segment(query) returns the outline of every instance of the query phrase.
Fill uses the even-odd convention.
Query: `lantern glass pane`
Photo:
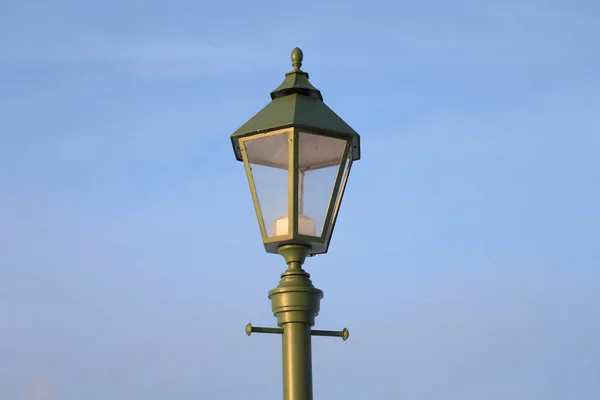
[[[275,221],[288,214],[289,144],[290,131],[249,139],[243,142],[254,186],[254,190],[257,198],[257,214],[262,216],[262,224],[265,229],[264,233],[267,238],[276,236],[287,235],[289,231],[289,227]]]
[[[328,209],[334,206],[337,195],[334,191],[336,181],[342,165],[342,159],[347,142],[346,140],[304,132],[300,132],[298,138],[298,190],[299,234],[318,237],[322,236],[328,214]]]
[[[331,219],[326,236],[327,238],[331,238],[340,207],[346,185],[350,171],[352,163],[352,152],[348,152],[347,158],[342,166],[343,170],[341,171],[342,175],[339,189],[332,198],[332,203],[331,207],[333,207]]]

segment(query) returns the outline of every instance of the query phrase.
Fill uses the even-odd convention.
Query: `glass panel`
[[[279,218],[288,214],[288,174],[289,152],[289,131],[276,134],[250,139],[244,142],[245,149],[251,171],[258,203],[259,210],[262,216],[267,237],[285,235],[289,233],[287,224],[275,223]]]
[[[327,238],[331,238],[331,236],[338,213],[340,206],[349,174],[352,163],[352,152],[350,151],[346,160],[343,166],[344,167],[342,178],[338,192],[334,193],[334,197],[332,199],[332,203],[334,208],[328,230],[326,234]]]
[[[346,140],[302,132],[299,135],[299,157],[298,162],[299,166],[298,181],[299,205],[299,233],[312,236],[321,236],[324,228],[328,209],[346,144]]]

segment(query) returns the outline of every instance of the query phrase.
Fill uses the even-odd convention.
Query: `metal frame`
[[[275,130],[251,136],[239,138],[239,143],[255,209],[263,242],[268,253],[276,253],[279,246],[290,244],[303,244],[311,247],[311,254],[319,254],[327,252],[347,179],[344,175],[349,173],[348,163],[352,163],[352,140],[346,135],[338,135],[326,134],[316,130],[312,131],[307,129],[293,127]],[[299,141],[300,133],[334,138],[346,141],[344,149],[339,162],[335,164],[338,169],[332,190],[330,194],[324,221],[318,236],[300,235],[298,214],[299,208]],[[252,171],[251,165],[246,148],[246,142],[286,133],[288,136],[288,219],[288,231],[287,235],[268,236],[267,228]]]
[[[347,183],[353,163],[352,153],[347,153],[347,159],[348,167],[345,172],[340,172],[344,174],[336,201],[334,208],[334,214],[331,219],[330,232],[328,233],[328,237],[331,238],[334,230],[339,212],[347,184]],[[327,252],[331,241],[329,240],[326,245],[325,252]]]
[[[326,253],[330,244],[353,162],[360,159],[360,136],[324,103],[320,91],[310,84],[307,73],[300,70],[304,53],[296,47],[291,56],[294,71],[287,74],[284,83],[271,93],[272,101],[230,136],[236,159],[244,163],[265,250],[270,253],[279,253],[284,259],[288,267],[276,288],[268,292],[272,311],[277,319],[277,328],[255,327],[248,323],[245,330],[248,336],[255,332],[281,335],[282,347],[283,400],[313,400],[312,361],[312,336],[340,337],[344,340],[348,339],[349,333],[345,328],[341,331],[312,330],[319,311],[323,292],[312,284],[310,276],[302,267],[307,256]],[[299,234],[299,208],[304,199],[300,199],[301,184],[299,166],[316,169],[332,166],[338,154],[325,151],[323,159],[317,156],[302,165],[300,158],[300,133],[341,139],[345,142],[325,212],[325,217],[318,236],[308,236]],[[247,151],[247,142],[283,133],[287,135],[288,165],[280,152],[271,158],[271,148],[267,147],[257,154],[254,165],[261,165],[287,171],[287,205],[288,231],[286,235],[268,237],[262,209]],[[277,142],[277,150],[285,149],[284,144]],[[314,159],[327,161],[312,165]]]
[[[329,236],[330,228],[335,222],[332,216],[337,214],[336,210],[336,206],[338,205],[337,199],[340,193],[342,181],[343,176],[345,172],[345,167],[348,160],[348,155],[350,150],[351,144],[347,142],[339,164],[339,168],[334,185],[327,208],[326,216],[322,230],[321,237],[326,242],[328,238],[332,238]]]
[[[298,175],[299,151],[298,144],[299,132],[297,128],[294,128],[291,140],[289,144],[290,148],[289,154],[291,159],[287,165],[291,167],[289,173],[288,207],[289,211],[288,217],[288,221],[293,221],[289,229],[292,234],[292,238],[296,238],[299,236],[298,205],[299,192],[298,183]]]
[[[260,204],[252,171],[245,146],[245,142],[256,140],[266,137],[286,133],[288,134],[288,146],[291,147],[292,143],[290,136],[293,136],[293,129],[285,128],[239,139],[239,143],[248,180],[252,197],[254,203],[256,214],[258,220],[262,238],[265,245],[269,243],[274,243],[286,240],[290,240],[293,236],[288,225],[288,234],[286,235],[268,237],[265,223]],[[289,151],[290,158],[292,154],[291,151]],[[290,171],[289,164],[288,165],[288,172]],[[289,174],[288,176],[288,183],[289,181]],[[288,198],[288,205],[289,203],[289,196]]]

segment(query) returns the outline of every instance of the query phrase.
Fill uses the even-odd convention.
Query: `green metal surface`
[[[248,323],[245,328],[246,335],[250,337],[252,333],[281,334],[283,334],[283,328],[254,327],[251,323]],[[311,330],[311,336],[337,337],[341,337],[345,342],[349,337],[349,332],[347,328],[345,328],[341,331],[315,330]]]
[[[360,137],[351,127],[324,103],[320,100],[300,94],[290,94],[283,97],[277,98],[271,102],[232,134],[231,138],[233,147],[237,160],[242,161],[241,151],[238,142],[239,138],[290,127],[297,127],[306,131],[324,134],[329,136],[349,139],[353,146],[353,159],[357,161],[360,157]]]
[[[298,235],[298,209],[299,205],[298,196],[298,183],[299,170],[298,166],[299,158],[297,141],[298,143],[298,132],[294,129],[292,136],[292,139],[289,144],[289,158],[288,165],[290,166],[289,170],[288,183],[288,232],[292,234],[292,238],[296,238]]]
[[[352,162],[351,149],[353,145],[348,141],[338,163],[338,172],[334,182],[327,206],[323,228],[319,236],[309,236],[299,233],[298,227],[299,205],[299,169],[300,149],[299,136],[302,131],[298,128],[290,128],[258,134],[248,137],[242,137],[239,141],[246,172],[265,249],[269,253],[277,254],[280,246],[292,244],[299,244],[311,247],[310,255],[322,254],[327,252],[331,238],[332,226],[335,222],[343,193],[348,171],[344,166]],[[246,143],[282,133],[287,131],[289,135],[287,167],[288,171],[288,206],[289,228],[287,235],[268,236],[261,206],[255,184],[250,161],[246,151]],[[285,165],[278,165],[275,167],[283,169]],[[312,133],[316,136],[325,136],[320,134]]]
[[[231,138],[234,151],[237,161],[243,161],[239,144],[239,138],[293,126],[309,131],[337,137],[347,138],[352,144],[353,160],[360,160],[360,135],[323,102],[323,98],[320,91],[309,82],[309,73],[299,70],[303,60],[302,50],[295,48],[292,52],[292,63],[294,70],[286,74],[284,82],[271,93],[272,101],[233,133]]]
[[[312,381],[312,336],[341,337],[345,342],[349,336],[349,331],[345,328],[341,331],[311,330],[320,309],[320,301],[323,297],[323,292],[313,286],[308,273],[301,268],[310,251],[309,247],[298,245],[287,245],[279,247],[279,252],[284,258],[289,268],[282,275],[278,286],[269,292],[269,298],[272,303],[272,310],[277,319],[278,328],[253,327],[249,322],[244,330],[249,337],[253,333],[282,334],[282,342],[283,400],[313,400]]]
[[[245,169],[251,192],[251,194],[255,208],[256,215],[258,220],[262,238],[264,243],[267,239],[266,230],[258,196],[256,191],[256,187],[247,155],[245,151],[242,152]],[[244,144],[242,143],[239,145],[243,148]]]
[[[292,63],[294,70],[286,74],[284,82],[271,93],[272,101],[264,108],[231,135],[231,139],[236,159],[244,162],[264,245],[267,252],[275,254],[282,245],[300,244],[310,247],[310,255],[325,254],[328,250],[346,179],[342,176],[345,163],[360,159],[360,136],[323,102],[321,93],[308,80],[308,73],[301,70],[303,55],[299,48],[295,48],[292,53]],[[321,230],[317,236],[307,236],[299,232],[299,209],[298,190],[299,174],[298,161],[300,157],[299,150],[299,136],[301,132],[340,139],[348,142],[346,152],[340,161],[341,166],[332,191]],[[248,142],[288,130],[290,136],[288,168],[288,234],[268,236],[266,222],[263,218],[265,211],[261,208],[250,163],[245,148]],[[282,168],[282,164],[258,164],[278,168]]]
[[[335,223],[334,215],[336,215],[340,204],[342,203],[336,200],[341,199],[343,189],[342,184],[346,184],[344,178],[347,163],[352,162],[348,157],[350,150],[350,144],[347,144],[344,151],[341,159],[340,166],[330,198],[322,232],[321,237],[326,247],[325,248],[324,252],[327,252],[327,248],[329,244],[331,237],[330,233],[332,232],[331,226]]]
[[[281,334],[283,333],[283,329],[279,328],[275,328],[257,327],[252,326],[251,323],[248,323],[245,328],[245,333],[246,331],[247,336],[251,336],[252,333],[258,333],[277,334]]]
[[[303,53],[301,49],[297,47],[295,47],[292,51],[291,55],[292,65],[295,71],[298,71],[302,65],[303,57]]]
[[[310,275],[301,267],[308,256],[327,252],[329,244],[352,163],[360,158],[360,136],[325,104],[321,92],[309,82],[309,74],[301,70],[304,55],[298,47],[291,52],[293,71],[287,73],[284,82],[271,93],[271,102],[231,135],[231,139],[236,159],[244,162],[266,251],[283,255],[288,266],[276,288],[269,291],[269,297],[278,328],[254,327],[249,323],[245,330],[248,337],[253,333],[281,334],[282,343],[283,400],[312,400],[312,336],[340,337],[345,341],[349,336],[348,330],[336,331],[312,330],[319,311],[323,292],[313,286]],[[299,164],[299,136],[301,132],[343,139],[346,144],[327,209],[325,222],[319,237],[299,234],[299,213],[301,209],[299,198],[300,169]],[[245,143],[285,129],[290,131],[287,166],[280,159],[276,164],[271,154],[286,146],[277,144],[273,151],[268,146],[261,148],[265,151],[266,157],[257,157],[257,164],[288,170],[288,235],[268,237],[252,173],[252,169],[246,151]]]
[[[320,309],[320,301],[323,296],[323,292],[313,286],[309,274],[302,269],[302,265],[310,249],[303,246],[289,245],[280,247],[280,253],[286,261],[288,268],[282,275],[278,286],[269,292],[269,297],[272,303],[272,310],[277,319],[277,325],[283,329],[282,341],[283,355],[283,400],[312,400],[312,372],[311,349],[311,328]]]
[[[336,203],[333,208],[334,212],[332,217],[327,221],[330,221],[329,230],[329,232],[325,235],[330,239],[326,242],[326,246],[323,253],[327,253],[330,242],[337,219],[339,211],[343,198],[349,175],[351,171],[353,161],[350,157],[346,162],[349,163],[342,180],[340,187],[340,191],[337,198]]]
[[[282,84],[271,93],[271,98],[274,99],[285,96],[292,93],[301,93],[309,97],[319,98],[322,102],[323,98],[319,90],[312,85],[309,81],[309,74],[299,69],[302,66],[303,56],[302,50],[297,47],[292,52],[291,57],[294,70],[286,74],[286,78]]]
[[[335,337],[341,337],[345,342],[349,337],[349,332],[347,328],[345,328],[341,331],[337,331],[317,330],[312,330],[311,333],[312,336],[316,336]]]
[[[309,325],[301,323],[288,323],[283,327],[284,331],[282,339],[283,379],[283,400],[313,400],[312,368],[312,356],[311,329]]]

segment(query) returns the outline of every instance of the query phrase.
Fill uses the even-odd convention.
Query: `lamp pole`
[[[313,286],[309,274],[301,268],[310,249],[301,245],[287,245],[279,248],[279,252],[284,258],[289,268],[282,275],[278,286],[269,292],[269,297],[272,303],[272,310],[277,319],[277,325],[282,327],[283,391],[285,400],[312,400],[312,356],[311,329],[319,312],[323,292]]]
[[[308,73],[301,70],[303,55],[299,47],[292,51],[293,71],[286,74],[286,80],[271,93],[272,102],[230,136],[237,160],[244,162],[266,252],[282,255],[287,265],[277,287],[271,290],[268,295],[278,328],[253,327],[250,323],[246,327],[246,334],[258,333],[279,334],[282,338],[283,400],[313,400],[312,367],[312,336],[340,337],[345,341],[349,336],[348,330],[336,331],[312,330],[324,293],[313,285],[309,274],[302,268],[307,256],[326,253],[328,248],[352,163],[360,158],[359,135],[328,107],[324,104],[321,93],[308,80]],[[255,184],[256,178],[266,168],[276,172],[286,171],[288,195],[287,215],[274,219],[272,210],[277,206],[270,191],[258,195],[259,188]],[[315,189],[304,184],[324,175],[310,175],[315,170],[322,170],[321,174],[331,172],[333,185],[325,193],[326,203],[320,204],[324,217],[317,221],[314,217],[319,204]],[[278,180],[272,185],[279,188]],[[261,174],[261,183],[266,182]]]

